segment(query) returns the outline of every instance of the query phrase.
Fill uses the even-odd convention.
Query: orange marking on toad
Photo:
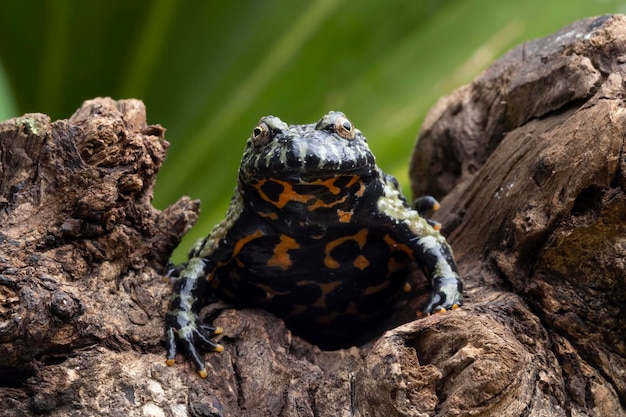
[[[288,253],[289,250],[300,248],[300,246],[295,239],[286,235],[281,234],[279,243],[274,247],[273,254],[271,258],[267,261],[267,265],[277,267],[285,271],[292,265],[292,261],[290,256]]]
[[[333,249],[347,241],[353,240],[357,243],[360,249],[364,249],[363,248],[367,240],[367,229],[361,229],[360,231],[353,235],[341,237],[329,242],[326,246],[324,262],[326,266],[331,269],[336,269],[340,267],[340,263],[336,260],[330,255]]]

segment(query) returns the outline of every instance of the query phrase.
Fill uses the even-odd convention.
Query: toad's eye
[[[254,128],[251,134],[251,138],[252,144],[256,147],[262,146],[270,141],[271,137],[271,131],[266,123],[262,122]]]
[[[335,132],[340,136],[345,139],[351,140],[355,138],[355,129],[351,122],[345,117],[341,116],[336,119],[335,124]]]

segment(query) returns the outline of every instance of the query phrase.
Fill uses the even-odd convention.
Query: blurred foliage
[[[83,100],[98,96],[142,99],[147,105],[149,122],[164,125],[171,145],[155,191],[155,206],[163,208],[185,194],[202,200],[203,215],[175,256],[179,262],[192,243],[222,218],[236,180],[237,167],[246,138],[260,116],[273,113],[288,123],[313,123],[329,110],[342,110],[365,134],[382,168],[406,184],[408,159],[423,116],[438,98],[470,80],[510,48],[528,39],[544,36],[581,17],[626,11],[626,0],[580,0],[562,1],[528,0],[521,2],[493,0],[380,0],[364,2],[331,0],[292,1],[286,0],[215,2],[163,0],[141,1],[22,0],[0,2],[0,119],[4,119],[28,112],[43,112],[55,119],[69,117]]]

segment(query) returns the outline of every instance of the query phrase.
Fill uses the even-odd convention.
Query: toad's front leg
[[[207,375],[205,365],[200,353],[200,348],[221,352],[223,347],[209,339],[213,336],[221,333],[223,329],[202,323],[198,316],[198,312],[201,305],[201,301],[207,290],[207,270],[211,268],[207,264],[207,260],[200,258],[191,258],[183,269],[178,269],[178,275],[175,279],[174,289],[171,297],[168,311],[166,315],[166,328],[165,332],[167,355],[166,363],[169,367],[174,364],[178,345],[182,347],[186,354],[196,367],[198,374],[204,379]]]
[[[453,256],[452,251],[445,239],[438,232],[433,230],[433,232],[423,236],[413,238],[414,249],[416,257],[424,269],[431,281],[432,286],[431,294],[423,312],[427,314],[456,308],[462,305],[462,292],[463,286],[460,280],[456,263]]]

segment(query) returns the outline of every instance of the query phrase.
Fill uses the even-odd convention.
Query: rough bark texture
[[[533,359],[523,372],[536,375],[526,415],[626,415],[626,177],[625,139],[626,135],[626,17],[619,15],[581,20],[546,38],[526,43],[512,50],[471,83],[440,101],[429,113],[413,155],[411,173],[415,194],[446,195],[439,215],[465,274],[471,310],[480,308],[481,316],[493,317],[493,310],[507,312],[503,323]],[[493,301],[497,294],[506,295],[506,301]]]
[[[620,15],[582,20],[549,37],[521,45],[502,58],[469,85],[441,100],[427,116],[411,165],[414,193],[445,196],[438,218],[454,248],[466,286],[465,308],[408,322],[359,349],[324,352],[290,335],[281,321],[262,311],[223,309],[215,323],[225,329],[223,354],[206,354],[209,377],[202,381],[187,362],[165,367],[161,337],[169,287],[159,276],[168,255],[197,215],[197,205],[185,198],[161,213],[150,206],[152,186],[166,149],[162,127],[147,126],[141,102],[99,99],[88,102],[69,120],[51,123],[44,115],[29,115],[0,124],[0,415],[270,416],[626,416],[626,198],[625,113],[626,18]],[[414,317],[414,304],[409,302],[403,314]]]
[[[162,127],[146,125],[145,106],[138,100],[114,101],[106,98],[86,102],[70,119],[51,123],[48,116],[31,114],[0,123],[0,414],[20,416],[50,411],[54,415],[97,415],[106,410],[124,412],[115,406],[115,390],[103,391],[105,384],[118,384],[116,368],[133,366],[126,358],[142,359],[141,352],[159,352],[164,308],[168,289],[156,272],[162,269],[181,236],[197,219],[198,204],[185,197],[162,213],[151,207],[152,189],[167,148]],[[100,407],[88,407],[96,402]]]

